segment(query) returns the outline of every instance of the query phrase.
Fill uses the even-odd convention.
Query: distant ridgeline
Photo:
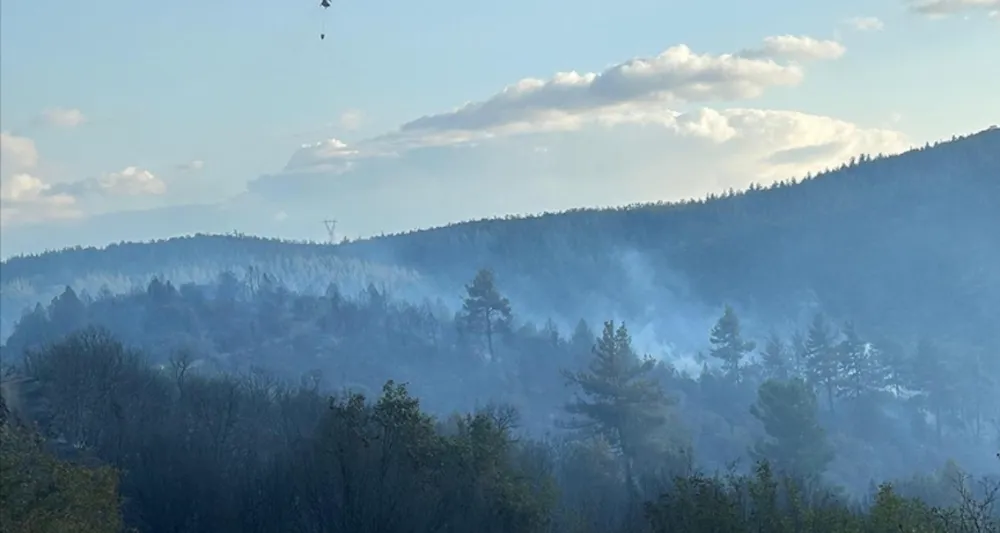
[[[443,298],[448,305],[456,302],[463,284],[479,267],[491,267],[517,306],[541,317],[613,316],[638,322],[689,310],[693,304],[715,308],[728,301],[742,307],[747,317],[800,318],[802,308],[821,309],[836,319],[852,319],[874,330],[867,334],[907,338],[931,330],[938,338],[991,347],[998,343],[995,325],[1000,291],[1000,130],[993,129],[891,157],[863,157],[837,169],[810,177],[694,201],[599,210],[587,209],[521,218],[484,220],[335,245],[307,244],[249,237],[204,235],[146,243],[116,244],[103,249],[71,249],[9,259],[1,270],[3,332],[6,337],[23,309],[53,299],[66,285],[95,295],[103,286],[116,293],[145,285],[154,276],[180,283],[212,281],[224,270],[242,272],[249,267],[276,276],[287,288],[320,293],[333,281],[346,293],[355,293],[372,283],[403,299]]]

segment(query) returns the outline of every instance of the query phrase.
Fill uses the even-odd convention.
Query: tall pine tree
[[[774,331],[768,337],[763,349],[760,353],[760,360],[765,376],[769,379],[774,379],[782,381],[789,379],[794,375],[794,365],[793,356],[791,350]]]
[[[776,470],[787,474],[813,479],[818,478],[826,469],[834,455],[824,430],[818,422],[816,397],[813,391],[803,380],[797,378],[786,382],[768,380],[760,386],[756,403],[750,409],[752,415],[762,422],[768,437],[758,442],[751,451],[755,459],[768,461]]]
[[[723,314],[711,331],[710,342],[711,346],[709,355],[721,361],[724,373],[730,379],[736,382],[742,381],[742,364],[745,357],[757,347],[754,342],[742,339],[739,319],[730,305],[726,305]]]
[[[840,395],[855,400],[869,398],[875,393],[885,388],[888,380],[887,374],[879,357],[878,351],[870,344],[861,339],[853,323],[847,322],[842,330],[843,338],[838,347],[841,372]]]
[[[656,445],[654,441],[669,421],[668,412],[673,401],[666,396],[659,384],[649,373],[655,368],[655,361],[648,357],[640,358],[633,349],[630,336],[624,323],[616,329],[613,321],[608,321],[592,350],[592,358],[586,371],[565,374],[571,384],[577,386],[580,393],[577,398],[566,406],[566,410],[572,417],[566,426],[604,437],[618,451],[623,461],[629,487],[634,487],[633,461],[643,452]]]
[[[808,381],[815,389],[823,391],[830,410],[834,410],[834,399],[839,383],[839,359],[834,334],[822,314],[816,314],[810,327],[804,345],[804,359]]]
[[[501,295],[495,285],[494,273],[488,269],[480,269],[470,284],[465,286],[466,294],[463,304],[463,308],[459,313],[457,322],[463,333],[480,336],[485,340],[490,360],[495,359],[495,338],[499,335],[509,334],[511,330],[512,314],[509,300]]]

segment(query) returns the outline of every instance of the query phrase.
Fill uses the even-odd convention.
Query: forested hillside
[[[0,425],[2,476],[0,531],[119,533],[122,525],[141,533],[317,531],[351,533],[471,532],[516,533],[666,533],[674,531],[752,533],[996,533],[1000,530],[999,479],[968,476],[953,463],[890,482],[843,492],[844,477],[886,472],[885,451],[904,461],[927,460],[926,445],[958,450],[976,434],[953,425],[973,413],[947,405],[947,428],[927,426],[925,413],[944,414],[941,392],[948,378],[928,373],[939,360],[925,346],[908,362],[892,362],[861,346],[849,327],[837,345],[821,318],[809,329],[800,369],[795,351],[783,351],[773,338],[759,364],[744,360],[753,345],[740,334],[738,318],[728,309],[711,333],[711,357],[722,365],[694,380],[634,352],[626,326],[607,322],[586,356],[579,352],[590,339],[583,326],[569,343],[550,333],[523,331],[492,348],[482,321],[493,321],[498,333],[511,314],[479,276],[456,327],[459,339],[452,349],[402,354],[418,330],[370,331],[369,343],[388,333],[393,340],[378,354],[331,350],[333,357],[352,368],[365,364],[361,356],[381,356],[382,364],[420,357],[458,356],[450,365],[468,371],[480,367],[480,384],[522,367],[544,377],[549,367],[568,363],[563,391],[574,394],[557,409],[566,432],[540,438],[519,429],[520,415],[536,415],[544,408],[543,391],[523,391],[540,402],[521,411],[502,404],[483,405],[470,414],[432,415],[406,386],[388,380],[378,395],[355,391],[326,398],[321,373],[311,373],[293,387],[265,372],[217,373],[182,350],[165,365],[150,365],[149,354],[125,347],[104,330],[85,328],[28,352],[15,371],[31,392],[4,387]],[[378,313],[378,305],[322,300],[318,320],[354,326]],[[54,333],[82,308],[69,291],[33,327]],[[882,390],[895,370],[923,369],[904,379],[907,386],[920,387],[916,401],[907,402]],[[746,462],[716,471],[698,468],[727,447],[749,451]],[[147,304],[170,305],[178,318],[184,306],[169,286],[153,286]],[[489,363],[470,357],[473,339],[495,352]],[[836,390],[835,405],[818,399],[815,390]],[[138,311],[137,302],[117,301],[123,313]],[[560,386],[550,382],[547,393],[559,395]],[[518,353],[517,363],[498,363]],[[836,367],[839,378],[820,371]]]
[[[3,263],[3,311],[9,336],[2,347],[2,524],[13,531],[119,531],[122,524],[142,532],[259,531],[574,533],[758,532],[991,533],[998,531],[1000,484],[1000,332],[1000,131],[986,132],[899,156],[868,158],[809,179],[694,202],[483,221],[337,245],[292,243],[239,236],[204,236],[19,257]],[[963,471],[987,477],[975,483]]]
[[[170,367],[179,360],[210,375],[264,374],[278,379],[322,384],[328,390],[376,391],[387,379],[405,383],[429,412],[443,415],[458,410],[467,411],[497,402],[518,409],[524,430],[535,436],[561,430],[561,412],[574,395],[565,380],[575,381],[594,353],[619,350],[641,358],[625,325],[578,323],[573,331],[560,333],[552,322],[534,323],[523,318],[487,269],[467,283],[462,308],[456,315],[445,308],[396,300],[372,287],[358,295],[344,294],[332,284],[322,296],[293,292],[266,274],[239,277],[228,272],[211,285],[175,285],[155,279],[142,292],[83,299],[69,288],[51,303],[24,316],[2,350],[8,364],[88,327],[104,327],[127,345],[141,349],[150,364]],[[664,359],[648,359],[650,376],[680,408],[669,415],[669,431],[660,437],[674,448],[690,446],[697,451],[698,465],[712,469],[752,457],[747,450],[766,430],[748,408],[764,382],[801,379],[815,405],[817,421],[829,433],[831,456],[808,469],[856,495],[875,480],[905,477],[955,460],[976,472],[997,471],[992,452],[1000,441],[1000,363],[994,352],[924,336],[915,344],[867,337],[863,324],[838,323],[818,313],[806,325],[786,336],[755,337],[745,331],[738,313],[728,306],[700,334],[705,350],[697,357],[699,367],[686,371]]]
[[[515,219],[478,221],[337,245],[303,244],[236,236],[199,236],[151,243],[114,245],[104,249],[73,249],[7,260],[1,268],[4,332],[8,332],[22,309],[55,297],[66,285],[95,294],[104,285],[114,293],[145,285],[155,275],[179,283],[212,281],[221,271],[253,267],[276,276],[289,288],[320,293],[330,281],[351,293],[373,283],[412,300],[438,296],[455,306],[461,283],[481,267],[490,266],[504,283],[512,300],[533,317],[552,317],[567,325],[581,315],[596,321],[612,315],[651,328],[661,340],[689,338],[692,323],[702,327],[725,301],[747,310],[748,324],[800,320],[818,308],[840,319],[853,319],[881,333],[908,337],[931,328],[939,335],[982,344],[995,341],[993,318],[1000,295],[1000,240],[1000,131],[995,129],[891,157],[862,157],[850,165],[806,179],[686,203],[570,212]]]

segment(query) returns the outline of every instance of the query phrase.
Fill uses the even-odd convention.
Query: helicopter
[[[331,3],[330,0],[321,0],[320,6],[325,10],[331,7]],[[325,17],[323,20],[323,29],[321,30],[320,37],[321,40],[325,40]]]

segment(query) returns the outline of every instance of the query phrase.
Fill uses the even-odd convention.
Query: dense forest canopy
[[[5,523],[38,524],[32,531],[118,531],[124,524],[142,531],[545,532],[789,531],[996,532],[1000,436],[1000,237],[1000,132],[993,130],[893,157],[866,157],[816,177],[691,202],[481,221],[337,245],[294,243],[240,236],[200,236],[10,258],[1,270],[4,329],[3,479]]]
[[[189,352],[177,351],[167,364],[150,365],[149,355],[126,347],[105,330],[87,327],[26,351],[11,380],[27,387],[5,387],[0,407],[2,531],[86,531],[116,533],[126,526],[144,532],[310,531],[359,532],[635,533],[700,532],[863,532],[994,533],[1000,530],[1000,477],[973,478],[950,462],[930,471],[848,494],[824,481],[845,479],[830,471],[838,456],[859,472],[885,468],[876,456],[895,436],[873,430],[893,423],[890,411],[908,411],[920,419],[933,402],[934,384],[919,392],[922,401],[901,403],[877,388],[890,373],[860,381],[850,369],[858,367],[851,333],[837,347],[817,345],[820,333],[810,329],[802,377],[795,376],[794,358],[732,365],[749,343],[740,336],[738,318],[727,311],[712,332],[712,356],[728,363],[693,380],[635,352],[626,325],[607,321],[586,355],[576,353],[590,338],[583,325],[569,344],[548,332],[520,333],[517,337],[550,343],[543,352],[524,355],[561,357],[580,370],[564,371],[574,398],[561,405],[567,433],[538,438],[519,430],[520,410],[504,404],[486,404],[465,415],[433,416],[405,385],[388,380],[377,394],[349,390],[325,399],[322,373],[310,372],[294,387],[258,369],[225,373],[198,365]],[[695,465],[703,451],[719,453],[719,444],[750,441],[753,464],[708,472]],[[839,401],[824,414],[816,395],[823,350],[845,370],[836,383]],[[931,444],[958,444],[912,419],[907,443],[894,442],[896,454]],[[472,342],[483,342],[483,329],[470,327],[465,316],[457,334],[467,356]],[[74,304],[69,290],[50,311],[56,315]],[[511,369],[490,363],[491,373],[509,373]],[[859,382],[868,386],[861,397],[853,394]],[[712,428],[697,424],[705,419],[717,419]],[[869,439],[856,448],[848,443],[858,438]],[[887,364],[871,356],[868,367]],[[748,411],[734,408],[751,398]]]

